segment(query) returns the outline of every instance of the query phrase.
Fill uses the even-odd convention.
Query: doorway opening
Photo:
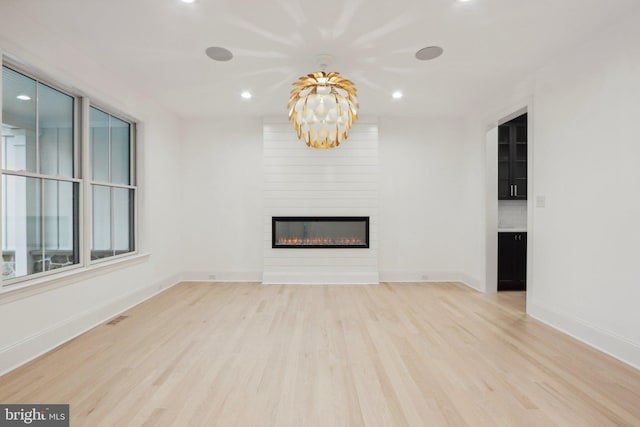
[[[527,203],[528,195],[528,116],[526,112],[498,126],[498,134],[497,159],[498,163],[497,184],[498,205],[497,268],[497,291],[526,291],[527,265],[527,243],[528,207]]]

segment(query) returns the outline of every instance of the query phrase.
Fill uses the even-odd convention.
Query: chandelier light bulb
[[[336,72],[319,71],[299,78],[294,84],[288,105],[289,113],[289,119],[293,123],[299,139],[304,139],[307,146],[315,148],[331,148],[339,146],[341,142],[347,138],[349,129],[357,119],[357,113],[359,106],[356,96],[357,91],[352,82],[343,78]]]

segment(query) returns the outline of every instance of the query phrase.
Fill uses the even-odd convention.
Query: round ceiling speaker
[[[442,47],[436,46],[426,47],[421,49],[417,51],[415,55],[416,59],[423,61],[431,60],[436,58],[442,55],[443,51]]]
[[[221,47],[210,47],[205,50],[207,56],[214,60],[223,62],[230,61],[233,57],[232,52],[225,48]]]

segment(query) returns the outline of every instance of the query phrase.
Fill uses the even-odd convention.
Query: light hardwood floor
[[[377,286],[264,286],[257,284],[183,283],[126,312],[127,317],[113,325],[102,325],[23,367],[0,378],[0,403],[71,403],[71,426],[420,426],[640,426],[640,372],[551,329],[524,315],[525,297],[524,293],[480,294],[458,284],[384,284]]]

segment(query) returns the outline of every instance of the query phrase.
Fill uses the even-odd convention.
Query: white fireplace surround
[[[351,130],[348,138],[340,147],[326,150],[311,149],[298,140],[291,124],[287,122],[266,120],[263,125],[264,227],[263,283],[270,284],[379,284],[378,261],[378,125],[374,122],[358,122]],[[271,220],[275,216],[370,216],[370,247],[353,249],[318,249],[272,248]]]

